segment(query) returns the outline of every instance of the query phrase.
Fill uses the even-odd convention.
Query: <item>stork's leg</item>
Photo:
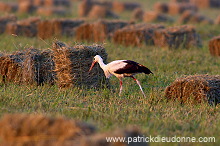
[[[122,86],[123,82],[122,84],[122,79],[118,79],[120,80],[120,86],[119,97],[121,94],[123,86],[122,88]]]
[[[130,77],[132,78],[136,81],[139,86],[141,91],[145,98],[146,98],[146,97],[145,93],[144,93],[140,83],[137,79],[132,76]]]

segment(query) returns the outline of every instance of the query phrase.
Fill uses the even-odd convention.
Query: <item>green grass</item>
[[[177,102],[167,102],[164,96],[164,89],[177,78],[185,75],[204,74],[215,75],[219,74],[219,69],[220,59],[210,55],[208,48],[208,42],[212,37],[220,34],[220,26],[208,25],[195,25],[203,41],[203,47],[186,49],[170,50],[153,46],[129,47],[114,44],[108,41],[104,45],[108,54],[108,62],[118,59],[127,59],[134,60],[148,67],[154,74],[149,76],[142,74],[136,76],[140,81],[147,98],[143,97],[137,84],[130,78],[124,79],[124,87],[122,96],[118,96],[119,88],[119,80],[113,76],[110,80],[111,84],[111,89],[103,89],[99,90],[79,88],[60,89],[56,86],[51,86],[47,85],[38,87],[21,85],[9,84],[5,85],[1,84],[0,89],[0,115],[7,113],[42,113],[51,116],[64,116],[73,119],[78,119],[95,125],[101,131],[106,131],[120,127],[121,128],[131,125],[137,125],[145,135],[159,136],[158,135],[170,137],[175,136],[208,137],[215,137],[217,142],[212,145],[219,145],[220,141],[219,132],[220,134],[220,105],[213,107],[204,103],[197,105],[186,104],[182,105]],[[0,42],[1,46],[0,50],[3,52],[11,52],[23,49],[32,46],[36,48],[50,48],[53,38],[45,41],[36,38],[18,37],[6,35],[0,35]],[[72,38],[65,38],[63,37],[58,39],[65,42],[71,46],[82,42],[77,42]],[[216,10],[213,10],[206,14],[215,19]],[[148,5],[152,6],[152,1],[147,2],[139,0],[144,5]],[[208,145],[211,143],[195,143],[195,145]],[[123,18],[128,18],[128,12],[122,14]],[[162,145],[157,143],[152,143],[152,145]],[[164,143],[163,145],[169,145],[172,143]],[[176,142],[171,145],[178,145]],[[208,11],[204,9],[204,14]],[[184,145],[187,143],[181,143]]]

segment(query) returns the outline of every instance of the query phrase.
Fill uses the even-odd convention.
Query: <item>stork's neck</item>
[[[99,56],[98,62],[101,68],[104,70],[104,69],[106,65],[103,61],[104,60],[100,57]]]

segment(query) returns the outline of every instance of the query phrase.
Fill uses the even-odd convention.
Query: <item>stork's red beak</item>
[[[89,72],[90,72],[96,63],[96,61],[93,61],[91,66],[89,70]]]

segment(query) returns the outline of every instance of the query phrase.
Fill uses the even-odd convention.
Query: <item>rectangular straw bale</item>
[[[209,24],[213,24],[214,22],[213,20],[199,13],[198,13],[191,11],[187,11],[189,10],[186,11],[179,17],[178,22],[181,23],[198,23]]]
[[[144,43],[148,45],[152,45],[153,43],[153,39],[154,31],[161,28],[164,28],[164,26],[156,24],[148,24],[142,23],[144,24],[139,24],[129,25],[121,29],[116,30],[113,35],[113,42],[118,44],[122,44],[126,46],[130,46],[128,45],[135,46],[139,46],[143,44]]]
[[[40,15],[49,16],[54,15],[65,16],[68,12],[68,10],[64,7],[52,7],[40,6],[42,7],[38,7],[36,10],[36,13]]]
[[[210,104],[215,104],[220,103],[220,76],[218,75],[189,75],[191,76],[186,76],[181,78],[177,78],[170,86],[166,87],[165,92],[165,97],[169,99],[175,100],[179,100],[182,103],[190,102],[191,103],[196,103],[207,102]]]
[[[70,36],[74,36],[75,34],[75,28],[84,22],[83,20],[75,19],[54,19],[50,20],[45,20],[40,22],[37,27],[38,31],[38,37],[42,38],[43,39],[47,39],[55,36],[56,37],[60,37],[62,35]]]
[[[44,0],[44,5],[48,7],[49,5],[49,7],[56,6],[62,6],[69,7],[70,5],[70,0]]]
[[[214,56],[220,56],[220,36],[217,36],[213,38],[209,41],[209,50],[211,55]]]
[[[54,64],[52,58],[51,52],[49,51],[40,51],[36,49],[30,48],[27,49],[22,51],[15,52],[14,54],[5,54],[4,56],[0,57],[0,72],[3,77],[3,81],[6,82],[12,82],[20,84],[31,84],[40,85],[45,83],[54,84],[55,77],[55,73],[53,72],[54,68]]]
[[[78,120],[69,119],[62,117],[48,117],[42,114],[24,114],[19,113],[15,114],[6,114],[1,117],[0,122],[0,129],[1,145],[8,146],[50,146],[70,146],[80,145],[74,141],[84,137],[86,137],[95,133],[96,129],[94,126]]]
[[[190,3],[192,3],[196,5],[201,8],[208,8],[212,7],[215,8],[219,8],[220,6],[220,1],[218,0],[190,0]]]
[[[146,11],[148,12],[144,12],[143,15],[143,21],[146,22],[173,22],[174,20],[169,16],[165,14],[159,12],[151,11]]]
[[[102,42],[106,40],[106,39],[110,39],[110,38],[115,31],[129,24],[127,21],[117,20],[102,20],[92,23],[85,23],[76,28],[76,39],[80,41],[84,41],[95,42]]]
[[[36,10],[36,6],[33,5],[33,1],[31,1],[25,0],[27,1],[23,1],[19,2],[18,7],[18,12],[23,13],[31,13],[35,11]]]
[[[113,11],[118,12],[122,12],[126,10],[132,11],[133,10],[137,8],[140,8],[141,7],[139,3],[133,2],[121,2],[115,1],[112,3],[112,7]]]
[[[94,23],[94,25],[93,29],[95,30],[93,30],[94,36],[94,40],[92,41],[97,42],[102,42],[106,40],[111,38],[111,37],[115,31],[128,25],[129,23],[127,21],[119,20],[101,20]]]
[[[78,14],[80,17],[84,17],[87,16],[93,6],[93,2],[90,0],[84,0],[79,4],[78,9]]]
[[[197,6],[193,4],[187,3],[168,3],[168,13],[172,15],[180,14],[187,10],[190,10],[194,12],[197,12],[198,10]]]
[[[7,24],[6,29],[6,33],[9,34],[14,34],[19,36],[23,36],[32,37],[37,36],[37,29],[36,27],[40,21],[40,18],[38,17],[29,17],[31,18],[21,20],[16,22],[10,23]]]
[[[201,41],[199,35],[196,31],[194,27],[186,25],[182,25],[182,26],[171,27],[164,29],[159,29],[154,32],[154,38],[153,36],[154,43],[156,46],[163,47],[167,47],[171,49],[184,48],[196,47],[200,47],[201,45]]]
[[[0,11],[5,12],[16,12],[18,8],[18,4],[13,2],[0,2]]]
[[[78,46],[68,47],[63,43],[58,41],[53,44],[53,45],[55,67],[55,69],[57,76],[57,83],[59,87],[70,87],[77,86],[96,87],[100,87],[105,84],[105,78],[104,74],[102,70],[99,66],[95,67],[91,72],[88,72],[92,62],[95,55],[101,55],[103,58],[104,62],[106,62],[107,56],[107,54],[102,46],[95,45],[91,46],[77,45]]]
[[[1,16],[0,19],[0,34],[5,32],[7,23],[14,22],[18,21],[17,20],[17,17],[14,15],[7,15],[5,16]]]

